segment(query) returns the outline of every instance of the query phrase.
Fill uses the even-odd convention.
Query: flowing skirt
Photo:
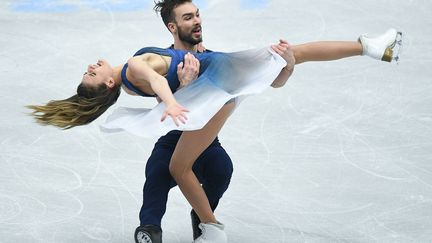
[[[188,131],[201,129],[228,101],[235,99],[236,107],[246,96],[259,93],[268,88],[275,79],[286,64],[285,60],[279,55],[269,48],[262,48],[230,53],[212,53],[208,60],[208,64],[205,71],[195,80],[189,85],[181,89],[174,93],[175,99],[188,110],[186,124],[181,124],[177,127],[169,116],[164,122],[160,121],[165,109],[165,104],[162,102],[151,109],[119,107],[112,114],[108,116],[107,121],[101,126],[101,130],[105,132],[113,132],[126,131],[137,136],[148,137],[153,137],[165,135],[168,131],[177,130]]]

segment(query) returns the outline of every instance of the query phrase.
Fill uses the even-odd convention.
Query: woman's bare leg
[[[202,223],[216,223],[216,219],[213,213],[206,195],[199,182],[192,170],[192,166],[198,157],[211,143],[216,137],[235,106],[234,102],[225,105],[202,129],[194,131],[185,131],[181,136],[171,159],[170,166],[170,171],[182,192],[197,214]]]
[[[286,82],[293,72],[295,64],[311,61],[330,61],[355,56],[363,55],[368,56],[374,59],[390,62],[394,60],[399,60],[400,48],[402,44],[402,33],[397,31],[396,29],[391,28],[381,35],[373,38],[363,35],[359,36],[359,41],[323,41],[313,42],[297,45],[289,45],[286,40],[280,40],[280,43],[276,45],[272,45],[273,50],[284,58],[287,64],[272,83],[271,86],[275,88],[279,88],[285,85]]]
[[[297,45],[291,45],[296,60],[296,64],[311,61],[329,61],[354,56],[362,55],[363,49],[361,43],[354,41],[321,41],[317,42],[313,42]]]

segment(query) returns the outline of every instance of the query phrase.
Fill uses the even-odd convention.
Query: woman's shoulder
[[[164,55],[169,54],[169,52],[168,50],[164,48],[154,47],[143,47],[134,54],[134,56],[142,55],[147,53],[151,53],[160,55]]]
[[[184,56],[187,52],[186,50],[182,50],[169,48],[151,47],[145,47],[143,48],[142,48],[135,53],[134,56],[138,56],[149,53],[160,55],[173,57],[174,56]]]

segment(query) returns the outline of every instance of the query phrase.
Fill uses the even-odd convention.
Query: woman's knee
[[[188,173],[192,172],[192,167],[189,166],[185,164],[175,160],[171,160],[169,167],[169,171],[172,177],[178,182],[178,181],[183,179]]]

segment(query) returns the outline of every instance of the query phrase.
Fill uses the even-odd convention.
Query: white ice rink
[[[273,0],[267,1],[223,0],[201,0],[196,3],[201,7],[205,46],[213,50],[232,51],[265,46],[285,36],[292,44],[318,40],[355,40],[360,33],[379,34],[392,26],[404,32],[404,48],[400,65],[378,62],[365,56],[325,63],[308,63],[297,66],[288,84],[283,89],[267,91],[244,101],[227,123],[220,135],[221,142],[231,156],[235,167],[231,185],[219,204],[216,215],[226,226],[229,242],[238,243],[325,242],[432,242],[432,2],[424,0]],[[90,125],[65,131],[36,125],[24,105],[44,103],[52,99],[63,99],[72,96],[87,65],[102,57],[114,64],[122,64],[138,49],[145,46],[165,47],[171,44],[171,36],[158,16],[152,11],[153,1],[51,0],[0,0],[0,228],[0,242],[133,242],[133,233],[138,224],[138,213],[141,205],[145,163],[156,139],[145,139],[125,133],[104,134],[98,128],[112,109]],[[163,221],[164,243],[192,242],[189,214],[190,206],[176,187],[170,194],[168,209]],[[151,107],[155,101],[123,94],[115,106]]]

